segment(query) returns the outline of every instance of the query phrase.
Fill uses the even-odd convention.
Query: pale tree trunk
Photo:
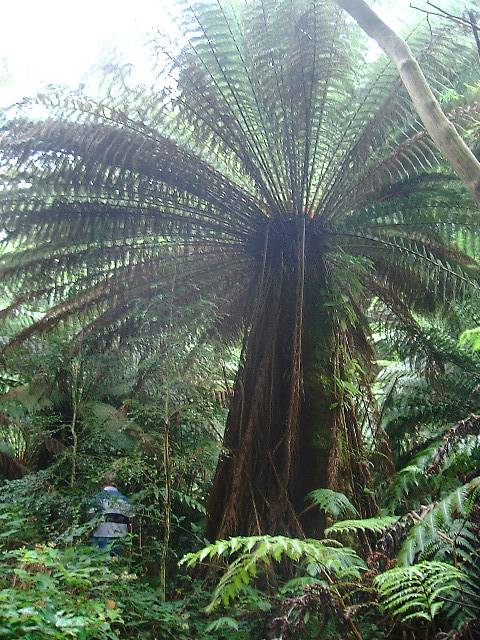
[[[412,102],[428,133],[437,147],[443,154],[458,176],[468,189],[475,202],[480,206],[480,164],[472,152],[460,136],[453,125],[444,114],[427,81],[418,63],[406,42],[380,19],[364,0],[335,0],[337,4],[352,16],[365,33],[375,40],[395,64],[405,87],[410,95]]]

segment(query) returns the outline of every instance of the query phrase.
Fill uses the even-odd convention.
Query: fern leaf
[[[311,491],[308,497],[318,506],[329,515],[335,518],[344,517],[349,514],[355,515],[359,515],[357,511],[345,495],[345,494],[324,488]]]
[[[325,530],[326,536],[336,535],[340,533],[344,533],[360,531],[369,531],[375,533],[380,533],[399,520],[398,516],[382,516],[373,518],[354,520],[348,520],[340,521]]]
[[[462,575],[460,571],[451,565],[440,562],[423,562],[411,567],[404,567],[392,569],[376,577],[374,582],[379,593],[381,605],[387,613],[399,618],[403,622],[418,620],[432,621],[444,606],[444,598],[453,594]]]
[[[471,506],[471,497],[477,498],[480,478],[476,478],[451,492],[429,511],[425,514],[421,520],[413,526],[400,550],[398,557],[399,563],[405,565],[413,564],[417,555],[423,552],[431,542],[437,539],[443,534],[448,534],[449,530],[454,524],[455,516],[463,516],[466,520]]]
[[[302,540],[289,538],[282,536],[253,536],[251,537],[239,537],[218,541],[197,552],[185,555],[179,563],[192,567],[208,559],[237,557],[230,563],[215,589],[210,603],[207,608],[207,612],[211,612],[221,604],[226,606],[251,584],[260,571],[270,565],[272,561],[279,562],[286,558],[296,563],[302,561],[317,568],[316,573],[326,573],[339,577],[348,578],[358,577],[366,565],[353,550],[328,540],[322,541],[311,539]]]

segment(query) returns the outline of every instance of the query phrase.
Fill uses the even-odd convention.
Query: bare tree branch
[[[406,42],[380,19],[364,0],[336,0],[337,4],[350,14],[367,34],[376,41],[395,64],[402,80],[412,100],[414,106],[428,133],[451,166],[468,189],[475,202],[480,206],[480,164],[470,149],[460,136],[454,126],[444,114],[427,81],[418,63]]]
[[[437,11],[432,11],[418,7],[410,3],[411,8],[427,15],[427,16],[431,16],[431,15],[452,21],[461,26],[467,27],[471,29],[475,40],[479,57],[480,59],[480,39],[479,32],[480,30],[477,24],[475,16],[472,10],[468,12],[469,19],[468,20],[463,17],[452,14],[434,4],[428,0],[426,4],[435,9]]]

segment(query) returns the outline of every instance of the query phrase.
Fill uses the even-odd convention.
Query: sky
[[[0,37],[0,80],[2,68],[8,72],[7,86],[0,87],[0,100],[3,104],[10,98],[14,99],[34,92],[47,83],[61,83],[77,88],[89,69],[107,49],[117,48],[122,50],[128,60],[135,62],[146,55],[142,49],[148,38],[147,34],[154,28],[168,23],[172,0],[81,0],[81,2],[69,0],[3,0],[1,8]]]
[[[0,37],[0,105],[10,104],[26,95],[31,95],[47,84],[64,84],[76,89],[90,69],[107,50],[116,49],[121,51],[129,62],[146,65],[147,56],[144,47],[150,33],[157,27],[167,27],[171,19],[171,11],[175,0],[84,0],[79,1],[67,0],[3,0],[1,8]],[[375,8],[390,25],[397,28],[414,13],[409,7],[409,0],[398,0],[393,4],[384,0],[375,4]]]

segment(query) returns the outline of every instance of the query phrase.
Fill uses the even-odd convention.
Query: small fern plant
[[[361,571],[366,569],[365,563],[353,550],[331,540],[298,539],[281,536],[265,536],[234,537],[227,540],[221,540],[209,545],[197,552],[185,555],[180,562],[190,567],[215,559],[227,560],[228,566],[213,593],[211,602],[206,609],[208,614],[222,605],[226,606],[248,588],[261,571],[272,565],[272,561],[277,562],[288,559],[296,563],[301,562],[309,567],[310,572],[315,571],[323,577],[328,585],[332,585],[335,579],[349,579],[359,577]]]
[[[447,563],[432,561],[425,561],[412,566],[395,568],[378,575],[374,582],[379,594],[381,606],[385,612],[398,618],[403,622],[424,620],[431,622],[442,608],[446,600],[456,592],[461,573],[458,569]]]

